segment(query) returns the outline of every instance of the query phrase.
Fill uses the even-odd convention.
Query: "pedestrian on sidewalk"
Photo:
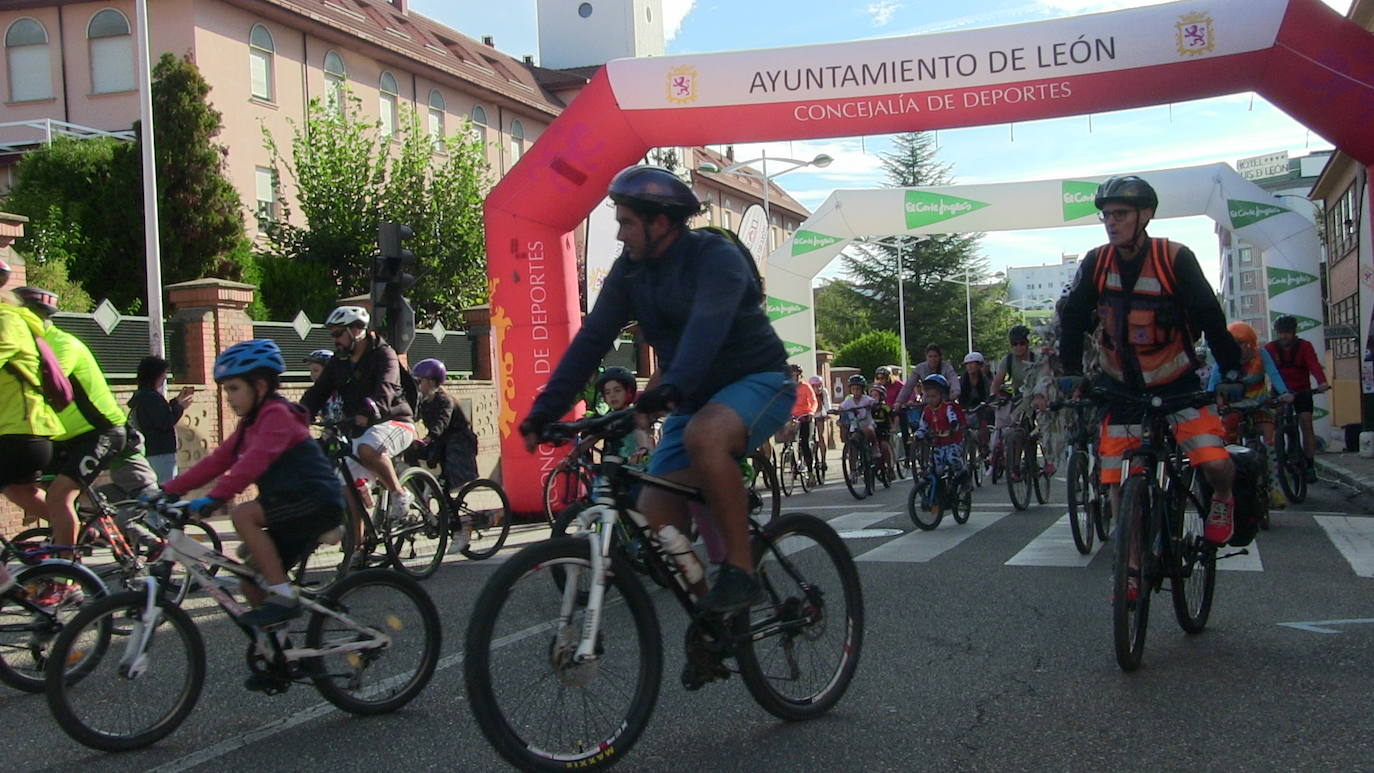
[[[184,385],[176,397],[168,399],[163,396],[163,389],[169,374],[169,362],[157,356],[148,356],[139,362],[136,373],[138,388],[128,402],[130,423],[142,434],[145,442],[144,455],[162,483],[177,476],[176,452],[177,443],[175,426],[183,416],[186,408],[193,400],[195,391],[192,386]]]

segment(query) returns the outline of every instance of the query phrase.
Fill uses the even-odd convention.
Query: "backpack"
[[[410,407],[413,417],[417,417],[419,404],[418,385],[416,381],[408,368],[402,366],[399,371],[400,373],[400,384],[403,396],[405,400]]]
[[[31,333],[37,352],[39,377],[44,398],[48,405],[56,412],[61,412],[73,402],[75,395],[72,383],[64,372],[57,357],[46,340],[41,336]],[[19,375],[17,367],[12,363],[6,364]]]
[[[1226,446],[1235,467],[1235,476],[1233,487],[1235,503],[1233,535],[1227,544],[1234,547],[1243,547],[1249,545],[1258,533],[1263,516],[1269,505],[1269,490],[1264,484],[1264,463],[1256,452],[1244,446],[1231,444]]]
[[[762,298],[761,303],[766,304],[766,294],[763,280],[755,259],[752,253],[733,230],[720,226],[707,225],[693,229],[694,231],[715,233],[733,244],[744,256],[759,288]]]

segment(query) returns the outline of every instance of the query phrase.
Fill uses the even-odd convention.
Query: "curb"
[[[1358,474],[1345,466],[1335,462],[1325,459],[1319,454],[1314,460],[1320,476],[1333,479],[1358,490],[1367,495],[1374,494],[1374,481],[1367,476]]]

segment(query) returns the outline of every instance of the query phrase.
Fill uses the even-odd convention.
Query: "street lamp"
[[[904,379],[908,372],[908,355],[906,338],[903,265],[902,260],[902,250],[908,238],[913,239],[916,244],[931,239],[928,235],[907,236],[903,235],[896,235],[877,239],[866,239],[863,243],[868,243],[891,246],[895,247],[897,262],[897,273],[899,316],[899,332],[901,364]]]
[[[734,173],[761,179],[763,189],[762,198],[766,233],[771,233],[771,215],[770,211],[769,180],[798,169],[810,166],[821,168],[829,166],[834,160],[829,155],[819,154],[809,161],[787,158],[775,158],[771,160],[787,163],[793,165],[772,174],[767,173],[769,159],[765,150],[760,157],[731,164],[723,168],[712,162],[708,161],[698,165],[697,169],[702,172],[715,174]],[[758,172],[747,165],[760,161],[762,170]],[[767,249],[772,250],[771,243]]]
[[[974,351],[972,328],[971,295],[971,289],[972,285],[969,267],[966,262],[965,269],[965,277],[964,281],[942,277],[941,276],[940,280],[965,286],[966,292],[967,349],[968,353]],[[999,271],[992,275],[992,279],[999,280],[1004,277],[1004,273]]]

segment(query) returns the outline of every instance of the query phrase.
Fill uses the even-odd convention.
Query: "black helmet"
[[[1110,178],[1098,186],[1094,200],[1094,206],[1100,211],[1109,201],[1116,201],[1140,209],[1157,209],[1158,199],[1156,192],[1149,184],[1138,176],[1128,175]]]
[[[674,219],[684,220],[700,211],[700,202],[689,186],[672,172],[662,167],[646,165],[629,166],[617,174],[611,182],[607,193],[614,203],[627,206],[639,213],[663,213]]]
[[[1279,333],[1297,333],[1297,321],[1295,317],[1291,315],[1284,315],[1274,321],[1274,330]]]
[[[1009,332],[1009,341],[1014,342],[1021,340],[1029,341],[1030,331],[1026,325],[1014,325]]]
[[[858,374],[856,374],[849,377],[848,383],[850,387],[856,385],[867,388],[867,381],[865,377]]]
[[[598,378],[595,384],[597,395],[601,393],[607,383],[613,381],[620,382],[627,392],[633,397],[637,392],[637,383],[633,374],[626,368],[618,366],[607,367]]]

